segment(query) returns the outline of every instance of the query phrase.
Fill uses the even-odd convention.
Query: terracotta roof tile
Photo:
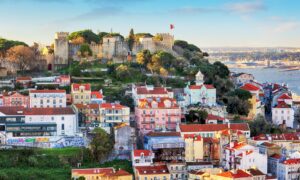
[[[290,108],[292,107],[284,102],[280,101],[274,108]]]
[[[169,174],[169,173],[168,169],[166,165],[156,165],[152,166],[143,166],[135,167],[139,174]]]
[[[98,91],[92,91],[91,94],[92,99],[93,98],[102,99],[103,97],[103,95]]]
[[[217,174],[217,176],[225,177],[230,178],[243,178],[252,177],[252,175],[251,175],[246,172],[242,170],[238,169],[238,170],[235,171],[237,172],[229,171]]]
[[[84,90],[88,90],[87,91],[91,90],[91,85],[89,84],[79,84],[73,83],[72,86],[72,90],[78,91],[80,89],[78,88],[82,86],[86,89]]]
[[[254,85],[249,83],[247,83],[241,87],[239,88],[241,89],[249,91],[259,91],[260,89]]]
[[[142,155],[143,152],[144,156],[151,156],[152,155],[152,151],[148,150],[133,150],[133,155],[136,157],[138,157]]]
[[[237,124],[229,124],[231,125],[223,124],[184,124],[180,125],[180,128],[181,132],[193,132],[210,131],[220,131],[228,129],[236,130],[249,131],[249,127],[247,123],[241,123]]]
[[[167,92],[166,88],[162,87],[154,87],[152,91],[152,89],[150,90],[149,90],[145,87],[139,87],[135,88],[137,89],[137,94],[168,94],[168,90]]]
[[[119,104],[111,103],[102,103],[100,106],[100,108],[109,109],[122,109],[127,107]]]

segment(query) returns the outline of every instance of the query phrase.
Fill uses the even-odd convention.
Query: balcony
[[[175,113],[169,113],[165,115],[169,116],[181,116],[179,114]]]
[[[142,114],[142,117],[155,117],[155,114]]]
[[[154,121],[142,121],[141,124],[154,124],[156,122]]]

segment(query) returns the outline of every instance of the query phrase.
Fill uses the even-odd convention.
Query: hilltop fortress
[[[157,38],[147,35],[142,36],[137,40],[135,41],[131,52],[130,50],[127,41],[118,35],[114,36],[107,36],[103,37],[102,42],[98,44],[93,42],[88,45],[92,51],[92,55],[94,59],[103,59],[112,60],[115,62],[123,62],[129,59],[128,58],[142,50],[147,49],[152,53],[156,51],[161,50],[168,52],[176,56],[176,52],[173,51],[174,40],[174,36],[167,33],[159,33],[155,36],[160,38]],[[53,66],[53,70],[59,69],[68,65],[70,59],[78,60],[79,59],[78,55],[77,55],[81,45],[72,43],[68,38],[69,34],[68,32],[55,32],[54,47],[54,59],[50,66]]]

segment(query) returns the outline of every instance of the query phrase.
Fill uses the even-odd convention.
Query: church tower
[[[200,69],[197,74],[195,76],[196,82],[195,80],[196,84],[197,85],[203,85],[204,83],[204,76],[201,72]]]

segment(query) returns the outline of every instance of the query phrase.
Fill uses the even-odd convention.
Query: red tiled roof
[[[135,167],[135,168],[138,172],[140,174],[169,174],[169,173],[168,169],[166,165],[156,165],[152,166],[143,166]]]
[[[90,109],[99,109],[100,105],[101,104],[75,104],[76,108],[81,109],[87,108]]]
[[[205,172],[198,170],[193,170],[189,172],[190,174],[201,175],[205,173]]]
[[[87,91],[91,90],[91,85],[89,84],[74,84],[76,83],[72,84],[72,89],[76,91],[80,90],[79,89],[79,87],[84,86],[85,90],[89,90]]]
[[[81,175],[97,174],[101,174],[103,176],[125,176],[132,175],[126,171],[121,169],[116,171],[115,172],[113,168],[89,168],[87,169],[72,169],[72,173],[75,173]]]
[[[279,154],[276,153],[270,156],[271,158],[280,159],[282,156]]]
[[[27,115],[71,115],[75,114],[75,113],[72,108],[68,107],[63,107],[59,108],[29,108],[24,111],[24,114]]]
[[[267,147],[270,147],[279,146],[273,143],[265,142],[264,142],[260,145]]]
[[[223,124],[184,124],[180,125],[180,128],[181,132],[193,132],[210,131],[220,131],[228,129],[236,130],[249,131],[249,127],[247,123],[241,123],[237,124],[229,124],[231,125]]]
[[[229,171],[217,174],[217,176],[220,176],[230,178],[244,178],[251,177],[253,176],[249,174],[242,170],[238,169],[235,173],[233,171]]]
[[[103,95],[98,91],[92,91],[91,94],[92,99],[93,98],[102,99],[103,97]]]
[[[267,134],[261,134],[257,136],[255,136],[251,139],[256,140],[268,140],[267,136],[265,135]]]
[[[151,98],[139,99],[139,106],[137,107],[142,108],[151,108],[168,109],[179,108],[179,106],[177,104],[176,100],[172,98],[162,97],[158,98],[155,97]],[[171,107],[167,107],[165,103],[169,101],[171,103],[170,106]],[[157,107],[153,107],[152,104],[157,104]]]
[[[225,118],[211,114],[208,114],[207,119],[208,120],[221,120],[221,121],[225,120]]]
[[[168,90],[167,92],[166,88],[162,87],[154,87],[153,90],[149,90],[145,87],[139,87],[135,88],[137,89],[137,94],[168,94]]]
[[[124,106],[119,104],[111,103],[102,103],[100,106],[100,108],[109,109],[121,109],[126,107]]]
[[[201,89],[202,86],[200,85],[191,85],[190,84],[189,89]]]
[[[133,153],[135,157],[141,156],[141,155],[143,152],[144,156],[151,156],[152,155],[152,151],[148,150],[134,150]]]
[[[249,91],[259,91],[260,89],[254,85],[250,84],[251,83],[247,83],[241,87],[239,88],[241,89]]]
[[[249,144],[246,143],[244,142],[234,142],[234,145],[230,148],[229,146],[228,149],[236,149],[236,150],[241,148]]]
[[[283,94],[279,97],[278,96],[278,100],[281,99],[291,99],[293,98],[289,96],[289,95],[285,93]]]
[[[44,89],[46,90],[30,90],[30,93],[66,93],[66,91],[64,90],[48,90]]]
[[[31,81],[32,79],[32,77],[26,76],[20,76],[22,77],[18,77],[17,76],[16,81]]]
[[[284,133],[283,135],[286,141],[287,140],[300,140],[299,136],[295,133]]]
[[[270,135],[273,141],[274,140],[285,140],[285,138],[283,134],[270,134]]]
[[[297,158],[293,159],[289,159],[282,162],[282,163],[287,165],[296,164],[300,164],[300,158]]]
[[[6,115],[24,115],[24,111],[26,109],[22,106],[9,107],[7,106],[1,106],[0,108],[0,112]]]
[[[201,139],[202,139],[200,135],[190,134],[185,134],[184,137],[184,139],[188,139],[191,138],[195,140],[193,141],[201,141]]]
[[[274,108],[291,108],[290,105],[289,105],[284,102],[280,101]]]
[[[201,89],[202,87],[202,85],[191,85],[190,84],[189,89]],[[204,86],[208,89],[215,89],[215,87],[213,85],[209,84],[204,84]]]
[[[248,172],[249,173],[254,176],[264,176],[265,174],[258,169],[254,168],[249,169],[247,170]]]

